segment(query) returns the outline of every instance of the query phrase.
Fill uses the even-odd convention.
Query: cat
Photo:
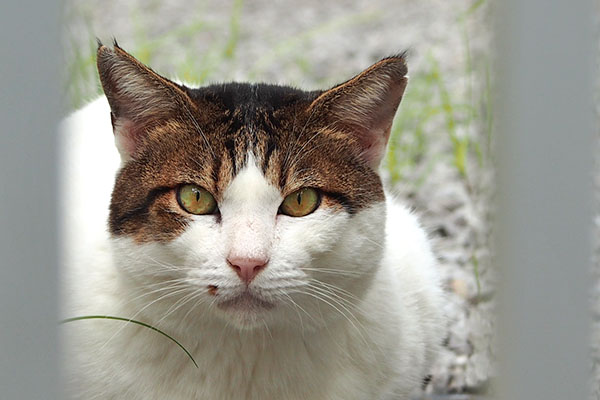
[[[445,334],[444,297],[430,243],[416,216],[385,192],[377,170],[385,151],[393,119],[407,84],[407,68],[403,55],[386,57],[349,80],[330,89],[308,92],[284,86],[242,83],[215,84],[195,89],[162,77],[127,53],[115,41],[112,47],[98,43],[97,66],[105,95],[69,116],[61,126],[63,157],[64,317],[100,314],[137,320],[156,327],[181,343],[197,361],[197,368],[176,344],[154,331],[132,323],[103,320],[86,320],[63,325],[64,374],[67,395],[73,399],[237,399],[338,400],[405,399],[426,377]]]

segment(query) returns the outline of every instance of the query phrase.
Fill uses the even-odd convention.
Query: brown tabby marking
[[[375,125],[366,114],[386,107],[386,87],[395,85],[404,88],[406,68],[402,57],[393,57],[381,61],[356,77],[326,92],[306,92],[283,86],[232,83],[193,89],[168,81],[140,63],[116,45],[113,50],[101,45],[98,51],[98,67],[102,84],[110,104],[115,126],[123,126],[124,121],[132,122],[129,130],[114,129],[117,138],[133,144],[134,151],[124,155],[127,161],[117,177],[112,197],[109,225],[112,235],[129,235],[139,242],[172,240],[180,235],[190,221],[190,216],[178,206],[175,197],[176,188],[183,183],[195,183],[209,190],[218,202],[233,178],[244,165],[248,154],[252,153],[267,180],[280,189],[282,197],[302,187],[316,187],[323,195],[322,207],[353,214],[370,205],[384,200],[382,184],[370,160],[366,159],[364,140],[356,135]],[[362,125],[358,127],[355,113],[361,115]],[[205,217],[220,223],[219,215]],[[401,93],[392,111],[391,119],[401,97]],[[391,121],[384,121],[388,133]]]

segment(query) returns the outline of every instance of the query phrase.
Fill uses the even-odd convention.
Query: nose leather
[[[237,274],[243,282],[247,285],[249,285],[253,279],[257,276],[259,272],[265,268],[268,261],[263,258],[256,258],[234,257],[228,257],[227,261],[230,266]]]

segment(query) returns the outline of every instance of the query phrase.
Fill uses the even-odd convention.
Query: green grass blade
[[[463,19],[470,16],[476,12],[485,2],[485,0],[477,0],[472,3],[472,4],[468,9],[458,16],[459,19]]]
[[[161,334],[169,339],[179,346],[187,355],[192,361],[196,368],[199,368],[198,365],[192,356],[184,346],[180,344],[177,340],[157,328],[143,322],[131,319],[119,317],[104,315],[88,315],[86,316],[82,316],[70,318],[65,319],[59,322],[62,324],[75,321],[94,319],[105,319],[121,321],[133,323],[150,329]]]
[[[454,149],[454,162],[455,166],[463,178],[467,178],[467,158],[469,147],[469,141],[468,137],[459,137],[457,133],[457,122],[455,116],[455,105],[441,75],[441,72],[438,61],[434,57],[430,56],[430,61],[432,65],[432,77],[435,83],[437,83],[441,102],[441,106],[446,118],[446,129],[449,134]]]
[[[244,2],[243,0],[235,0],[233,6],[230,18],[229,25],[229,39],[226,44],[224,50],[224,54],[225,58],[233,59],[239,40],[240,24]]]
[[[476,281],[477,289],[477,293],[479,297],[481,294],[480,274],[479,273],[479,263],[477,258],[475,254],[473,254],[471,258],[472,260],[474,273]]]

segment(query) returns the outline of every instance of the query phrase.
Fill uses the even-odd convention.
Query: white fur
[[[99,314],[138,319],[153,324],[183,343],[199,364],[198,370],[178,346],[155,332],[136,325],[106,320],[76,321],[64,326],[65,375],[71,399],[226,399],[352,400],[406,398],[427,374],[445,331],[441,312],[443,298],[428,241],[415,216],[392,199],[351,216],[322,207],[306,217],[296,218],[276,214],[283,195],[265,180],[249,155],[247,164],[230,185],[219,205],[223,220],[218,224],[213,217],[197,216],[183,235],[167,244],[136,244],[131,238],[109,238],[106,226],[110,194],[119,159],[115,148],[106,99],[99,99],[71,116],[63,124],[64,172],[64,317]],[[248,290],[225,260],[230,253],[242,256],[258,255],[269,259],[268,265],[248,287],[252,294],[275,305],[270,309],[249,307],[243,303],[229,309],[216,306],[217,302],[234,298]],[[207,284],[219,287],[216,298],[206,291]]]

